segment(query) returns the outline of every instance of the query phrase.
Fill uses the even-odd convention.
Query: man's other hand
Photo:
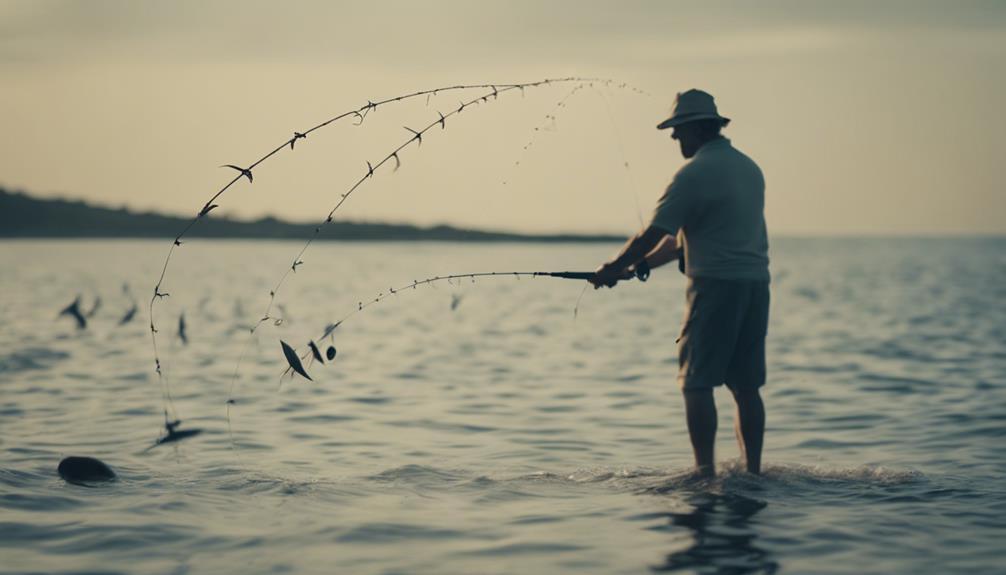
[[[597,269],[592,277],[588,281],[597,289],[603,286],[609,288],[614,287],[620,280],[632,278],[633,274],[627,268],[623,269],[619,269],[608,264],[604,264]]]

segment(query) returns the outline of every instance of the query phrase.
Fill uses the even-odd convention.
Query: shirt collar
[[[719,136],[702,145],[696,153],[696,155],[708,149],[710,150],[725,147],[729,147],[731,144],[730,140],[724,136]]]

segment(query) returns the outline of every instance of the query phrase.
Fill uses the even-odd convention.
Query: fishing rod
[[[516,90],[524,93],[525,89],[561,83],[598,81],[610,84],[611,80],[572,77],[550,78],[538,81],[512,84],[476,84],[454,85],[418,91],[376,101],[368,100],[366,104],[339,114],[303,131],[294,131],[292,136],[244,168],[235,164],[225,164],[221,166],[235,170],[237,174],[205,202],[197,213],[173,240],[165,259],[148,306],[152,347],[155,361],[155,371],[162,388],[162,396],[164,400],[165,427],[169,436],[173,433],[172,416],[175,424],[179,421],[168,383],[162,368],[157,339],[158,331],[154,313],[156,302],[171,295],[162,289],[175,249],[181,247],[189,231],[220,205],[215,203],[227,190],[243,179],[253,182],[253,170],[281,151],[286,150],[294,151],[297,142],[312,133],[346,118],[353,118],[356,125],[361,125],[369,113],[384,105],[426,96],[429,104],[429,98],[444,92],[491,88],[492,92],[480,98],[462,104],[456,111],[446,114],[439,113],[439,120],[432,125],[440,124],[444,128],[446,118],[461,112],[466,106],[498,98],[499,93]],[[345,194],[323,223],[316,228],[315,237],[320,231],[321,226],[332,221],[332,215],[351,193],[366,179],[373,176],[374,171],[393,157],[396,162],[395,170],[401,163],[396,153],[413,141],[421,142],[422,135],[429,127],[419,132],[407,128],[414,134],[413,138],[375,166],[368,164],[368,174]],[[293,271],[302,263],[297,257],[292,267]],[[622,84],[626,88],[642,93],[642,91]],[[273,306],[271,298],[269,309]]]
[[[336,329],[353,316],[391,296],[425,285],[430,285],[444,281],[451,283],[455,280],[470,280],[474,282],[476,278],[493,277],[529,277],[533,278],[542,277],[575,280],[588,280],[595,276],[595,272],[571,271],[549,272],[528,272],[514,271],[512,272],[486,272],[437,276],[415,281],[398,288],[391,288],[386,292],[381,292],[371,300],[359,302],[356,309],[337,321],[327,325],[319,341],[329,339],[331,344],[327,350],[326,356],[330,362],[336,357],[337,352],[334,346],[334,333]],[[307,345],[309,350],[298,356],[295,348],[280,339],[281,347],[289,367],[283,372],[284,377],[287,373],[294,372],[313,382],[303,365],[303,360],[311,358],[324,365],[324,360],[315,340],[310,340]],[[625,271],[619,280],[636,279],[641,282],[646,282],[650,275],[650,268],[644,259],[634,269]],[[229,397],[227,403],[232,406],[235,402],[233,397]]]

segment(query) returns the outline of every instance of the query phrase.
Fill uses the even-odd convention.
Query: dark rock
[[[116,475],[112,469],[102,461],[89,457],[71,456],[63,459],[59,464],[57,469],[60,476],[67,482],[77,484],[92,482],[112,481],[116,479]]]

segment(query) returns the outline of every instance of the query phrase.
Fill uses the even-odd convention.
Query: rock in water
[[[63,459],[58,466],[58,473],[64,480],[70,483],[80,484],[90,482],[111,481],[116,479],[116,475],[112,469],[100,460],[89,457],[71,456]]]

